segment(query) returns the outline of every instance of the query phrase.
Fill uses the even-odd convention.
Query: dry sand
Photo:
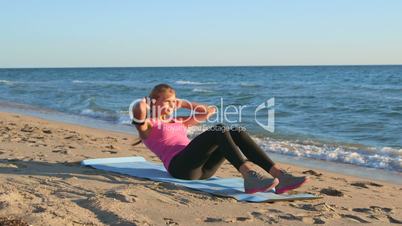
[[[129,134],[120,133],[51,121],[17,114],[0,112],[0,225],[24,225],[24,221],[30,225],[225,225],[264,225],[268,224],[295,225],[313,224],[346,225],[371,222],[376,225],[402,223],[402,189],[400,185],[393,184],[337,174],[320,170],[313,170],[284,164],[280,165],[296,174],[307,174],[310,178],[310,182],[293,192],[307,192],[322,196],[322,200],[264,203],[255,203],[239,202],[231,198],[216,197],[209,194],[166,183],[135,178],[79,166],[80,161],[87,158],[118,157],[140,155],[151,161],[160,162],[156,156],[142,145],[132,146],[136,138]],[[226,161],[216,176],[229,177],[241,175]]]

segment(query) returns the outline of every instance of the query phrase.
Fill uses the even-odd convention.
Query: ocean
[[[66,68],[44,69],[0,69],[0,109],[13,108],[22,111],[38,112],[45,111],[60,115],[59,119],[78,116],[83,124],[91,121],[129,131],[134,131],[129,124],[128,106],[133,100],[148,95],[153,86],[160,83],[167,83],[174,87],[179,98],[219,106],[221,111],[223,106],[246,106],[239,121],[238,115],[229,115],[226,124],[236,124],[245,128],[267,153],[287,157],[336,163],[379,169],[395,172],[402,172],[402,66],[280,66],[268,67],[164,67],[142,68]],[[273,98],[275,104],[269,108],[274,110],[274,131],[268,131],[260,125],[268,122],[266,111],[255,113],[257,106]],[[193,137],[202,131],[200,126],[189,131],[189,136]],[[179,114],[190,113],[183,110]]]

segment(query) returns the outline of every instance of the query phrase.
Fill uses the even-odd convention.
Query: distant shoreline
[[[182,66],[62,66],[48,67],[44,66],[36,67],[0,67],[0,71],[2,69],[97,69],[97,68],[101,69],[105,69],[109,68],[114,69],[147,68],[226,68],[231,67],[238,68],[259,67],[264,68],[275,67],[279,67],[277,68],[284,67],[358,67],[362,66],[367,67],[374,66],[372,67],[387,66],[402,66],[402,64],[325,64],[321,65],[220,65],[212,66],[214,65],[207,66],[209,65]]]

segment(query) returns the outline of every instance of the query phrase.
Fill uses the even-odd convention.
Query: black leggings
[[[252,139],[248,134],[239,127],[229,128],[222,124],[218,124],[210,128],[194,138],[184,149],[171,160],[168,171],[173,177],[181,179],[189,180],[206,179],[212,177],[224,161],[226,158],[239,172],[239,168],[246,160],[250,160],[264,169],[269,172],[274,163],[267,155]],[[247,158],[247,159],[243,157],[242,152]]]

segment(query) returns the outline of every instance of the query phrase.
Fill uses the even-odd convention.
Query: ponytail
[[[140,144],[141,142],[142,144],[142,140],[143,139],[139,138],[132,144],[132,146],[136,146]]]

